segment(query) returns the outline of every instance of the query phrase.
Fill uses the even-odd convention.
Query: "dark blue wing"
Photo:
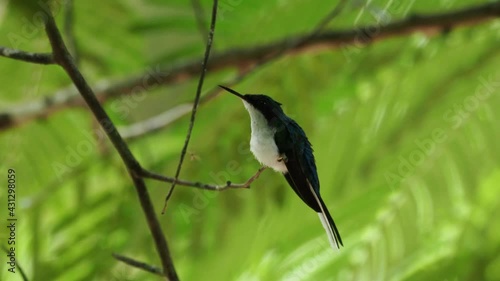
[[[279,121],[280,126],[276,126],[277,130],[275,137],[275,141],[281,154],[286,156],[285,164],[289,172],[285,174],[285,178],[296,193],[307,205],[319,213],[320,209],[319,204],[311,190],[309,183],[310,183],[318,197],[320,185],[317,174],[313,150],[310,143],[301,127],[294,121],[288,117],[284,117]]]
[[[283,117],[279,122],[275,122],[277,131],[274,137],[280,153],[286,157],[285,162],[288,172],[284,174],[286,180],[299,197],[311,208],[320,214],[320,218],[323,217],[322,222],[333,246],[339,248],[342,242],[339,232],[330,214],[319,193],[320,187],[319,180],[317,174],[313,150],[310,143],[301,127],[294,121],[287,117]]]

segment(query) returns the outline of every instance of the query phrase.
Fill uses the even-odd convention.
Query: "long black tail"
[[[329,241],[331,245],[334,249],[339,248],[344,245],[343,244],[340,234],[327,208],[322,199],[318,196],[318,198],[321,204],[321,210],[322,211],[318,212],[319,217],[328,236]]]
[[[317,212],[324,228],[327,233],[330,243],[334,249],[339,248],[343,245],[339,232],[330,214],[319,193],[318,189],[313,188],[306,178],[302,176],[291,176],[294,175],[303,175],[302,170],[298,169],[296,165],[292,165],[289,158],[287,165],[289,172],[284,174],[286,179],[295,192],[308,206]]]

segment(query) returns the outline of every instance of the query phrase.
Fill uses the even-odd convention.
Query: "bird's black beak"
[[[241,94],[227,87],[220,85],[218,86],[225,90],[242,99],[245,100],[245,97]]]

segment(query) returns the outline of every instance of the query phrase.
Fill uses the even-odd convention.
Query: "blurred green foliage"
[[[183,280],[500,280],[500,165],[499,89],[500,85],[499,20],[430,37],[422,33],[385,40],[369,46],[346,46],[340,49],[309,52],[276,60],[233,88],[244,93],[265,93],[282,102],[286,112],[303,126],[314,146],[323,196],[342,234],[345,247],[339,252],[332,252],[318,218],[297,198],[280,175],[267,170],[249,190],[233,190],[217,193],[178,186],[165,216],[159,216],[171,248],[174,261]],[[145,219],[124,166],[108,142],[98,136],[94,119],[86,108],[70,108],[1,133],[0,171],[3,176],[9,167],[17,171],[17,259],[32,280],[159,280],[155,276],[115,261],[110,254],[117,252],[158,266],[159,262]],[[83,74],[92,83],[135,75],[146,68],[201,57],[205,48],[189,1],[111,1],[76,1],[74,31]],[[259,168],[248,150],[249,118],[241,103],[232,96],[223,94],[200,108],[181,178],[209,183],[243,182]],[[237,46],[248,47],[308,31],[336,4],[326,1],[222,1],[215,36],[215,53]],[[36,65],[0,58],[0,109],[4,110],[48,95],[71,84],[59,67]],[[329,25],[333,28],[348,28],[377,23],[374,15],[383,11],[392,21],[416,13],[438,13],[474,5],[478,1],[373,1],[366,5],[361,1],[350,1],[345,11]],[[189,121],[186,116],[165,129],[129,142],[144,167],[173,176]],[[104,104],[116,124],[127,125],[158,114],[194,98],[197,77],[188,81],[149,91],[143,101],[128,104],[125,111],[116,112],[117,103],[127,104],[121,97]],[[26,16],[26,7],[19,9],[10,1],[0,2],[0,44],[34,52],[50,51],[43,29]],[[159,214],[168,185],[148,180],[148,187]],[[205,90],[236,76],[236,71],[209,72]],[[0,265],[0,280],[21,280],[19,274],[11,275],[4,261]],[[5,222],[5,192],[0,192],[1,219]],[[209,17],[211,1],[202,1],[205,14]],[[8,236],[1,226],[0,242],[3,246]],[[61,7],[55,13],[62,26],[63,15]]]

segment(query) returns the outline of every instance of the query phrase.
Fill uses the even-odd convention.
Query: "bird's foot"
[[[287,162],[287,158],[286,155],[280,155],[282,156],[278,157],[277,161],[280,162],[285,162],[286,163]]]

